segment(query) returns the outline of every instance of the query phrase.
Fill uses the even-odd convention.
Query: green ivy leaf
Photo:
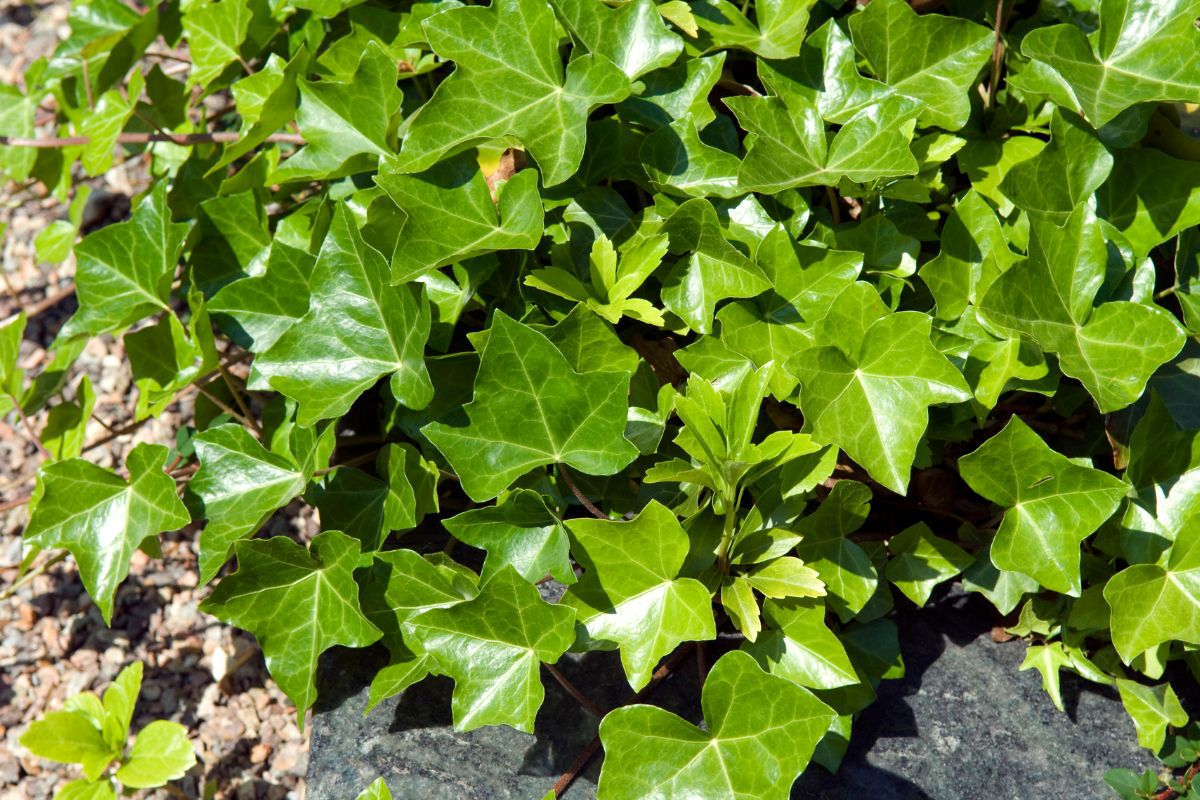
[[[290,246],[279,240],[274,240],[262,261],[262,271],[224,285],[207,303],[207,310],[222,324],[226,318],[232,320],[230,335],[256,354],[265,352],[293,325],[303,317],[309,308],[310,282],[316,259],[307,252]]]
[[[821,603],[809,600],[768,600],[764,603],[763,612],[770,627],[755,640],[743,644],[741,649],[752,655],[762,668],[772,674],[811,689],[831,689],[858,684],[859,679],[841,642],[825,623],[825,606]]]
[[[683,42],[666,27],[655,3],[650,0],[635,0],[615,8],[589,0],[551,0],[569,32],[592,53],[605,57],[617,66],[631,79],[658,68],[671,66],[683,49]]]
[[[423,173],[412,175],[390,172],[387,164],[375,179],[407,217],[391,257],[392,283],[404,283],[445,265],[499,250],[532,250],[541,242],[544,223],[542,204],[538,194],[537,172],[523,169],[497,188],[497,199],[493,201],[487,182],[472,153],[464,153],[439,163]]]
[[[878,572],[865,551],[846,536],[861,527],[868,514],[871,491],[863,484],[847,479],[836,483],[824,502],[812,513],[797,522],[794,529],[803,536],[795,552],[811,567],[817,571],[828,592],[827,602],[844,622],[852,618],[864,608],[876,591],[878,583]]]
[[[422,26],[435,53],[455,62],[456,68],[409,123],[396,167],[409,172],[421,172],[445,157],[464,150],[480,140],[513,137],[537,160],[546,187],[564,182],[578,167],[584,151],[587,114],[598,105],[618,102],[630,93],[629,79],[604,55],[591,54],[574,57],[564,72],[557,50],[557,23],[548,4],[539,0],[496,0],[491,6],[454,8],[430,17]]]
[[[683,203],[664,221],[663,228],[669,235],[669,253],[692,253],[688,258],[680,260],[665,278],[661,295],[664,305],[683,320],[690,328],[700,333],[709,333],[716,303],[727,298],[752,297],[769,289],[770,285],[761,269],[724,238],[716,210],[708,200],[696,198]]]
[[[678,577],[689,550],[688,536],[673,513],[656,501],[651,501],[635,518],[627,522],[573,518],[566,523],[574,545],[574,555],[584,569],[583,578],[564,595],[563,603],[576,611],[581,640],[590,647],[619,646],[623,665],[631,687],[637,691],[647,684],[660,659],[684,641],[714,640],[716,633],[709,590],[696,579]]]
[[[1072,115],[1065,115],[1056,110],[1050,124],[1051,142],[1031,159],[1017,163],[1004,176],[999,188],[1017,207],[1032,215],[1041,216],[1059,226],[1063,225],[1077,207],[1093,195],[1109,176],[1115,160],[1104,145],[1083,121]]]
[[[26,545],[44,548],[63,547],[70,551],[78,564],[82,581],[107,623],[111,622],[115,590],[128,573],[131,554],[147,539],[154,538],[161,532],[181,528],[191,520],[176,493],[175,483],[164,471],[168,450],[165,446],[141,443],[129,453],[125,463],[130,475],[129,481],[84,460],[75,458],[46,465],[39,472],[41,496],[23,536]]]
[[[1114,155],[1114,167],[1108,179],[1097,191],[1097,214],[1112,224],[1128,238],[1139,258],[1145,257],[1152,249],[1187,229],[1200,224],[1200,164],[1174,158],[1154,149],[1131,148],[1117,151]]]
[[[633,797],[660,800],[672,797],[750,797],[779,800],[789,796],[792,783],[808,763],[817,744],[837,715],[804,688],[762,671],[749,655],[734,651],[718,659],[704,684],[702,700],[706,731],[696,727],[672,713],[658,707],[642,705],[627,706],[609,713],[601,723],[600,734],[605,751],[598,792],[600,799]]]
[[[909,148],[920,104],[908,97],[890,96],[864,109],[846,122],[828,142],[818,107],[813,101],[799,94],[784,97],[732,97],[725,101],[749,134],[746,145],[748,151],[738,175],[738,186],[742,191],[775,192],[798,186],[836,186],[844,179],[862,183],[915,174],[918,166]]]
[[[547,338],[499,312],[495,313],[474,386],[474,400],[446,420],[427,425],[421,430],[449,461],[461,479],[465,493],[478,502],[495,497],[521,475],[535,467],[563,462],[588,474],[606,475],[616,473],[638,455],[636,449],[623,436],[629,373],[609,372],[576,372]],[[538,412],[534,426],[527,419],[532,405]]]
[[[970,111],[968,92],[993,50],[994,36],[988,29],[966,20],[937,14],[919,15],[903,0],[878,0],[848,19],[855,46],[864,56],[879,79],[897,92],[921,101],[924,106],[920,120],[953,132],[966,124]]]
[[[1022,41],[1021,52],[1033,61],[1031,74],[1021,78],[1022,89],[1044,94],[1059,105],[1077,111],[1099,128],[1136,103],[1160,101],[1194,101],[1200,94],[1200,64],[1186,55],[1200,49],[1200,33],[1193,23],[1200,11],[1197,0],[1163,0],[1151,3],[1134,0],[1104,0],[1097,18],[1099,30],[1090,38],[1076,25],[1064,24],[1032,30]]]
[[[310,284],[312,295],[307,314],[284,332],[271,348],[257,358],[254,365],[272,387],[299,403],[298,423],[305,426],[344,414],[356,399],[381,378],[390,375],[389,386],[396,399],[409,408],[423,409],[432,398],[433,388],[423,361],[423,349],[430,330],[430,310],[419,290],[411,286],[391,287],[387,265],[382,256],[365,244],[347,207],[339,206],[314,268]]]
[[[1033,218],[1028,256],[996,279],[981,302],[981,311],[986,320],[1002,328],[1032,337],[1045,351],[1057,353],[1063,373],[1081,381],[1104,413],[1128,406],[1141,395],[1152,372],[1181,350],[1185,335],[1173,318],[1157,306],[1125,301],[1108,302],[1092,307],[1105,278],[1107,258],[1103,234],[1092,211],[1081,205],[1061,224],[1048,219]]]
[[[995,212],[977,191],[970,191],[959,198],[941,233],[941,248],[939,254],[921,267],[919,273],[921,280],[928,286],[936,301],[936,316],[943,320],[954,320],[962,316],[968,305],[977,303],[996,279],[1017,261],[1018,257],[1009,247]]]
[[[1079,544],[1115,512],[1127,488],[1119,479],[1093,468],[1081,466],[1054,451],[1015,414],[1001,431],[958,462],[961,476],[976,492],[1007,509],[991,549],[991,559],[998,569],[1020,572],[1033,578],[1045,587],[1077,597],[1081,591]]]
[[[1139,744],[1155,753],[1162,749],[1169,725],[1180,729],[1188,724],[1189,718],[1170,684],[1166,683],[1155,686],[1148,686],[1130,680],[1118,679],[1116,683],[1123,705],[1135,724]]]
[[[379,157],[391,157],[395,148],[387,140],[392,117],[399,109],[403,97],[396,85],[397,63],[377,44],[372,42],[362,51],[357,70],[350,81],[298,79],[299,105],[295,112],[297,124],[307,144],[280,166],[272,178],[275,182],[331,178],[373,167]]]
[[[455,730],[465,731],[488,725],[504,724],[529,733],[533,730],[534,718],[544,698],[539,665],[556,662],[572,643],[574,610],[542,601],[537,589],[507,565],[484,584],[476,598],[444,609],[429,609],[407,620],[402,627],[406,635],[412,635],[435,660],[440,670],[456,680],[452,703]]]
[[[757,25],[751,22],[737,6],[728,0],[688,0],[703,50],[733,47],[747,49],[766,59],[785,59],[796,55],[803,40],[811,10],[816,0],[760,0],[754,5]]]
[[[788,363],[788,369],[802,381],[800,406],[805,415],[805,427],[818,442],[837,445],[881,483],[899,493],[905,493],[917,445],[927,426],[927,407],[939,403],[961,402],[971,397],[962,375],[930,344],[931,319],[913,312],[898,312],[873,321],[863,332],[861,346],[853,349],[850,357],[840,349],[827,345],[800,352]]]
[[[885,569],[885,577],[918,606],[924,606],[935,587],[963,571],[973,560],[970,555],[952,542],[935,535],[926,523],[917,523],[888,540],[888,548],[892,554]]]
[[[167,185],[161,181],[142,201],[128,221],[106,227],[88,235],[75,248],[77,263],[75,278],[80,309],[64,326],[59,335],[59,342],[78,335],[94,335],[121,330],[151,314],[169,309],[167,302],[183,242],[190,228],[189,224],[172,222],[166,201]]]
[[[1125,568],[1111,578],[1104,589],[1104,597],[1111,608],[1111,633],[1114,646],[1126,665],[1144,651],[1173,640],[1200,644],[1200,546],[1200,537],[1195,536],[1194,523],[1179,535],[1178,543],[1170,549],[1163,564],[1140,564]]]
[[[242,58],[240,51],[249,31],[252,13],[249,3],[244,0],[199,0],[185,6],[182,16],[182,29],[188,41],[192,67],[189,76],[189,82],[204,88],[222,74],[227,66]]]
[[[570,562],[567,533],[558,515],[548,507],[541,495],[526,489],[517,489],[497,505],[467,511],[445,520],[442,524],[454,537],[467,544],[488,551],[480,576],[485,581],[505,566],[512,566],[526,581],[537,582],[549,574],[564,585],[574,583],[576,578]]]
[[[211,580],[229,557],[236,542],[251,536],[264,524],[270,515],[303,492],[308,477],[289,459],[268,451],[241,425],[226,424],[201,432],[193,439],[200,468],[189,484],[189,491],[198,500],[194,516],[208,521],[200,535],[199,563],[201,583]]]
[[[442,564],[406,548],[376,552],[371,565],[359,579],[362,609],[367,617],[382,633],[382,642],[390,654],[389,663],[377,673],[371,684],[367,707],[368,712],[384,699],[394,695],[427,676],[437,666],[432,656],[424,651],[416,637],[403,631],[402,624],[424,610],[448,607],[472,598],[478,593],[473,574],[453,563]]]
[[[364,647],[378,640],[382,634],[363,614],[358,602],[358,590],[352,574],[360,555],[358,542],[340,531],[323,531],[312,540],[308,550],[281,535],[262,540],[240,541],[234,546],[239,569],[219,582],[211,595],[201,603],[200,609],[253,634],[259,641],[271,676],[296,707],[300,723],[316,697],[315,675],[319,655],[331,646]]]

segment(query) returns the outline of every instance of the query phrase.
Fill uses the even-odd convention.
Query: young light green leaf
[[[1180,729],[1188,724],[1189,717],[1170,684],[1166,683],[1155,686],[1148,686],[1130,680],[1118,679],[1116,683],[1123,705],[1135,724],[1139,745],[1157,753],[1164,744],[1168,725]]]
[[[186,728],[176,722],[165,720],[154,720],[139,732],[126,760],[117,771],[116,778],[126,788],[151,788],[161,786],[172,780],[180,779],[196,762],[195,748],[188,739]]]
[[[710,640],[716,636],[710,593],[698,580],[678,577],[689,550],[689,538],[673,512],[653,500],[629,522],[580,519],[566,522],[575,546],[573,553],[584,569],[584,576],[566,594],[562,602],[577,612],[577,624],[584,642],[593,646],[620,646],[622,662],[631,687],[638,691],[648,683],[659,660],[682,642]]]
[[[454,8],[430,17],[422,26],[435,53],[456,63],[456,68],[409,123],[396,167],[409,172],[421,172],[445,157],[461,151],[482,140],[513,137],[537,160],[546,187],[562,183],[577,170],[584,151],[587,115],[597,105],[618,102],[630,93],[630,81],[608,57],[596,54],[576,56],[564,70],[557,49],[557,23],[548,4],[540,0],[496,0],[491,6]]]
[[[115,748],[107,741],[94,721],[85,714],[77,711],[51,711],[31,723],[20,739],[20,744],[39,757],[62,763],[80,763],[88,779],[95,781],[118,754],[121,748]]]
[[[722,582],[720,593],[721,604],[737,628],[749,642],[755,642],[762,628],[761,616],[758,601],[749,583],[743,575],[738,575]]]
[[[476,598],[447,608],[426,610],[403,623],[406,636],[411,635],[436,661],[441,671],[456,680],[452,702],[455,730],[466,731],[487,725],[504,724],[529,733],[533,730],[534,718],[544,698],[539,665],[556,662],[573,642],[574,610],[542,601],[537,589],[506,565],[485,584]]]
[[[105,690],[102,700],[104,715],[104,722],[102,729],[106,739],[118,751],[124,748],[129,733],[134,709],[141,687],[143,672],[143,664],[138,660],[123,669],[117,677]]]
[[[702,730],[658,706],[630,705],[609,713],[601,723],[600,736],[606,750],[597,796],[603,800],[635,797],[653,800],[681,797],[728,797],[782,800],[788,797],[792,783],[808,763],[817,743],[837,715],[804,688],[762,671],[749,655],[734,651],[719,659],[705,682],[701,701],[707,730]]]
[[[816,571],[804,564],[800,559],[789,556],[783,556],[757,566],[747,574],[746,579],[752,587],[768,598],[819,597],[826,595],[825,587]]]
[[[637,455],[636,449],[624,437],[629,374],[617,372],[576,372],[553,344],[544,336],[498,311],[494,316],[475,381],[473,401],[443,421],[426,425],[422,431],[450,462],[461,479],[465,492],[478,503],[496,496],[521,475],[538,466],[563,462],[588,474],[609,475],[621,469]],[[537,411],[533,425],[529,425],[530,406]]]
[[[296,707],[302,725],[304,713],[316,698],[315,674],[319,655],[331,646],[364,647],[378,640],[382,633],[363,615],[358,602],[358,590],[352,574],[360,555],[358,542],[340,531],[325,531],[314,537],[308,550],[280,535],[263,540],[240,541],[234,546],[239,569],[219,582],[213,593],[201,603],[201,610],[250,632],[259,640],[271,676]]]
[[[322,246],[311,279],[312,296],[307,313],[254,362],[257,369],[275,389],[299,402],[298,422],[303,426],[344,414],[362,393],[387,375],[393,396],[406,407],[420,410],[428,404],[434,392],[422,356],[430,328],[430,309],[419,289],[411,285],[395,287],[390,284],[388,267],[382,256],[364,243],[348,208],[342,204],[335,213],[331,228]]]
[[[189,4],[183,9],[182,20],[183,31],[188,40],[192,68],[189,74],[189,82],[203,88],[220,76],[227,66],[241,59],[240,49],[248,33],[252,15],[250,4],[244,0],[199,0]]]
[[[382,777],[379,777],[369,786],[358,795],[356,800],[392,800],[392,796],[387,786]]]
[[[1119,479],[1093,468],[1081,466],[1054,451],[1015,414],[1001,431],[958,462],[961,476],[976,492],[1007,509],[991,547],[991,559],[998,569],[1020,572],[1033,578],[1045,587],[1077,597],[1081,591],[1079,544],[1116,511],[1127,488]]]
[[[129,482],[108,471],[78,458],[45,465],[40,472],[41,496],[23,536],[25,544],[42,548],[63,547],[70,551],[79,566],[81,579],[107,623],[111,622],[115,591],[128,573],[130,556],[143,541],[162,532],[180,528],[191,521],[185,507],[176,494],[175,483],[164,471],[168,450],[165,446],[141,443],[127,457],[126,466],[131,476]]]

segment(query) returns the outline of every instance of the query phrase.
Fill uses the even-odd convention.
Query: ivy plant
[[[557,661],[593,649],[617,650],[631,702],[607,711],[568,685],[585,707],[600,713],[601,798],[680,796],[783,798],[804,769],[837,769],[857,716],[904,667],[893,609],[931,604],[952,580],[990,600],[1060,708],[1062,671],[1115,688],[1132,718],[1128,734],[1181,770],[1197,759],[1177,687],[1200,673],[1200,142],[1191,136],[1200,93],[1200,0],[1027,2],[780,0],[171,0],[135,9],[117,0],[76,0],[59,49],[27,66],[21,85],[0,87],[0,169],[9,180],[36,182],[71,210],[37,236],[40,258],[73,260],[77,311],[59,328],[44,369],[26,372],[19,357],[25,314],[0,325],[0,408],[40,451],[37,481],[9,504],[27,503],[26,574],[70,557],[107,623],[122,612],[119,591],[135,548],[157,556],[159,536],[179,529],[197,545],[204,611],[252,633],[301,719],[317,698],[317,661],[329,647],[382,648],[389,658],[371,684],[370,707],[434,674],[452,678],[455,728],[505,725],[531,732]],[[25,734],[36,753],[82,761],[87,778],[150,786],[138,766],[148,727],[122,756],[136,678],[128,672],[102,701],[76,699]],[[175,406],[190,411],[173,444],[137,444],[113,470],[95,464],[94,389],[70,368],[91,336],[121,338],[137,392],[125,432]],[[150,181],[127,220],[78,236],[90,178],[136,157]],[[692,721],[648,704],[663,679],[696,663],[702,680]],[[267,519],[301,501],[320,512],[316,536],[263,535]],[[1158,791],[1157,780],[1115,771],[1109,781],[1127,797]],[[81,732],[70,753],[55,745],[54,725]]]

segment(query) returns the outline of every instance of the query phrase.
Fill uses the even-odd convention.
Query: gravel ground
[[[188,728],[200,762],[177,786],[190,798],[303,798],[308,741],[298,725],[294,708],[269,678],[254,638],[233,630],[196,608],[208,590],[197,586],[195,527],[164,536],[162,560],[135,554],[130,575],[118,592],[112,628],[106,627],[69,558],[24,585],[13,597],[0,601],[0,800],[40,800],[80,774],[77,767],[44,761],[29,754],[17,742],[30,722],[79,691],[101,692],[124,666],[139,660],[146,667],[142,693],[135,712],[134,729],[158,718],[176,720]],[[7,225],[0,254],[0,321],[22,309],[40,311],[29,322],[19,364],[35,375],[49,359],[45,348],[76,305],[69,292],[74,263],[37,264],[32,239],[54,219],[66,217],[66,209],[40,187],[9,184],[0,191],[0,222]],[[19,83],[26,64],[52,50],[58,38],[66,35],[67,1],[20,3],[2,0],[0,4],[0,83]],[[105,336],[92,341],[68,377],[65,394],[70,398],[81,375],[88,374],[97,390],[97,403],[86,441],[98,441],[129,422],[135,398],[121,342]],[[143,162],[134,159],[86,181],[93,191],[83,220],[85,231],[127,218],[131,197],[148,185]],[[25,433],[0,420],[0,504],[27,496],[39,458]],[[191,418],[190,400],[184,400],[130,435],[117,437],[85,455],[104,467],[120,466],[128,449],[140,441],[173,444],[175,430]],[[0,592],[16,580],[27,513],[23,507],[0,513]],[[294,510],[277,515],[269,524],[270,532],[312,535],[313,519]],[[29,420],[36,430],[45,423],[44,413]],[[136,797],[181,795],[141,791]]]

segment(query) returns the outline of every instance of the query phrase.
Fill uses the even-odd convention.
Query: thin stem
[[[826,190],[834,226],[841,225],[841,217],[840,206],[835,189],[831,186],[826,186]]]
[[[254,432],[261,433],[256,424],[252,423],[248,416],[244,416],[239,412],[209,391],[201,386],[197,385],[196,390],[214,404],[223,412],[229,415],[240,423]]]
[[[117,138],[117,144],[144,144],[158,142],[168,142],[183,146],[206,143],[227,143],[236,142],[241,139],[241,134],[236,132],[222,132],[183,134],[135,132],[121,133]],[[91,137],[83,136],[32,138],[24,137],[0,136],[0,145],[7,146],[49,149],[86,145],[91,141]],[[278,133],[267,136],[265,142],[291,144],[298,146],[306,144],[304,137],[296,134]]]
[[[601,747],[601,739],[597,736],[581,751],[563,774],[558,778],[552,789],[554,798],[560,798],[595,756]]]
[[[94,109],[94,98],[89,74],[88,57],[84,56],[81,63],[82,71],[82,76],[85,88],[86,99],[88,103],[89,109]]]
[[[570,695],[582,706],[598,718],[603,718],[609,711],[589,698],[570,682],[554,665],[547,663],[541,664],[569,695]]]
[[[991,74],[988,93],[985,97],[985,108],[991,108],[995,106],[995,99],[998,92],[1001,71],[1003,64],[1003,56],[1004,48],[1002,34],[1004,15],[1004,0],[997,0],[994,30],[995,39],[992,56]]]
[[[1166,288],[1158,292],[1153,296],[1156,301],[1174,295],[1181,287],[1177,284]]]
[[[609,520],[609,517],[590,501],[579,489],[573,480],[569,470],[564,463],[559,463],[558,466],[560,473],[569,489],[576,498],[592,515],[599,519]]]
[[[343,467],[352,467],[367,463],[374,459],[380,453],[380,448],[333,465],[313,473],[314,477],[323,476]]]
[[[246,421],[260,439],[263,434],[262,428],[255,419],[248,406],[245,402],[241,392],[234,383],[233,378],[228,370],[218,361],[217,368],[222,378]]]
[[[15,509],[25,505],[31,501],[31,495],[26,495],[26,496],[0,503],[0,513],[4,513]]]
[[[8,599],[14,595],[25,585],[31,581],[39,575],[43,574],[53,566],[64,560],[69,554],[67,550],[62,550],[17,580],[0,594],[0,601]]]
[[[740,488],[735,498],[727,498],[724,524],[722,537],[718,546],[717,559],[717,568],[723,574],[728,574],[729,568],[728,556],[735,530],[736,518],[736,510],[740,506],[741,496]]]
[[[41,442],[39,437],[31,422],[23,408],[20,399],[10,395],[10,398],[17,412],[22,425],[28,435],[40,454],[45,459],[50,460],[52,457]]]

